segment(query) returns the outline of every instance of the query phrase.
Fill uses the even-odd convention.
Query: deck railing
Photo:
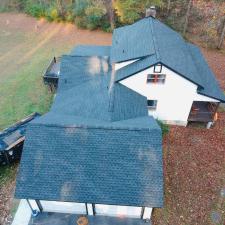
[[[208,111],[199,111],[195,112],[191,112],[189,116],[189,119],[187,120],[192,121],[209,122],[213,120],[214,112]]]

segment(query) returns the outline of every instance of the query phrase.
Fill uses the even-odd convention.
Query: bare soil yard
[[[153,214],[153,225],[224,225],[225,213],[225,111],[221,110],[218,121],[212,129],[208,130],[198,127],[182,127],[172,126],[169,133],[164,139],[164,163],[165,197],[165,207],[162,209],[156,209]],[[1,70],[0,79],[0,128],[4,127],[33,111],[46,112],[49,108],[52,99],[51,95],[42,83],[41,76],[51,57],[67,52],[76,44],[111,44],[111,34],[104,33],[99,31],[93,31],[79,30],[71,24],[62,24],[48,23],[43,20],[38,21],[22,14],[0,14],[0,66]],[[10,168],[4,168],[0,169],[0,225],[5,224],[10,217],[15,183],[15,177],[17,165]],[[225,64],[225,55],[216,51],[203,49],[204,54],[220,83],[222,89],[225,90],[225,76],[224,72]]]

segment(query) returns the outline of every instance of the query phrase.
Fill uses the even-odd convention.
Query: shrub
[[[163,123],[162,121],[158,120],[157,121],[161,128],[163,136],[166,135],[169,131],[169,126],[168,125]]]
[[[26,4],[25,8],[25,12],[30,15],[37,18],[45,16],[45,7],[43,5],[39,4],[36,3],[36,4],[29,1]]]
[[[69,22],[73,23],[75,19],[75,17],[73,13],[72,12],[68,12],[65,17],[65,19],[68,23]]]
[[[88,6],[85,11],[85,15],[87,16],[87,28],[92,30],[98,28],[99,26],[100,28],[103,21],[103,19],[106,13],[106,10],[103,4],[99,2],[93,5]]]
[[[106,32],[112,32],[110,23],[108,22],[110,21],[106,21],[108,20],[104,18],[101,24],[101,29]]]
[[[48,21],[59,21],[60,19],[57,8],[53,7],[52,7],[50,8],[46,11],[46,12],[45,16]]]
[[[76,17],[80,17],[85,16],[85,11],[86,9],[90,4],[89,0],[76,0],[74,5],[73,12]]]
[[[83,28],[83,29],[87,28],[87,24],[86,26],[87,22],[86,19],[83,17],[76,17],[75,20],[75,24],[76,24],[78,28]]]

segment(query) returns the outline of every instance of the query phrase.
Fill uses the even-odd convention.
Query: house
[[[163,207],[163,176],[162,153],[162,136],[160,127],[154,118],[148,115],[146,104],[147,98],[121,84],[113,81],[113,71],[109,62],[109,58],[104,56],[81,56],[77,53],[62,56],[57,92],[50,112],[31,122],[27,128],[25,142],[16,186],[15,197],[19,199],[26,199],[35,217],[31,219],[29,224],[53,224],[45,221],[54,218],[54,225],[59,217],[61,224],[75,224],[82,220],[87,220],[92,224],[112,225],[117,224],[124,225],[129,224],[140,225],[150,221],[153,208]]]
[[[190,122],[205,122],[211,125],[217,118],[217,110],[221,102],[225,102],[225,97],[199,48],[192,44],[185,41],[180,34],[176,32],[152,16],[140,20],[133,24],[115,29],[113,35],[112,46],[78,46],[72,50],[71,55],[108,57],[114,72],[114,82],[119,83],[147,98],[146,105],[148,109],[148,114],[166,123],[186,126]]]
[[[217,116],[216,112],[220,103],[225,101],[225,97],[223,93],[220,89],[214,75],[210,69],[198,47],[185,41],[180,34],[176,32],[152,16],[139,20],[134,24],[115,29],[113,35],[112,46],[77,46],[70,54],[78,54],[84,56],[88,56],[94,53],[103,56],[108,56],[112,67],[114,70],[114,82],[119,83],[147,98],[146,105],[149,115],[166,123],[186,126],[190,122],[205,122],[210,124],[216,120]]]

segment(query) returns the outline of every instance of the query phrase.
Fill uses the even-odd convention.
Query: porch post
[[[146,207],[142,207],[141,212],[141,219],[143,219],[145,208]]]
[[[213,120],[215,116],[215,114],[216,114],[220,104],[220,102],[218,102],[216,108],[215,106],[215,110],[213,114]]]
[[[43,212],[43,208],[41,204],[40,200],[35,200],[36,203],[38,208],[41,213]]]
[[[93,216],[94,214],[93,204],[87,203],[87,207],[88,215],[89,215]]]
[[[33,209],[31,204],[27,198],[26,200],[31,210],[32,214],[32,216],[37,216],[38,215],[38,211]]]

